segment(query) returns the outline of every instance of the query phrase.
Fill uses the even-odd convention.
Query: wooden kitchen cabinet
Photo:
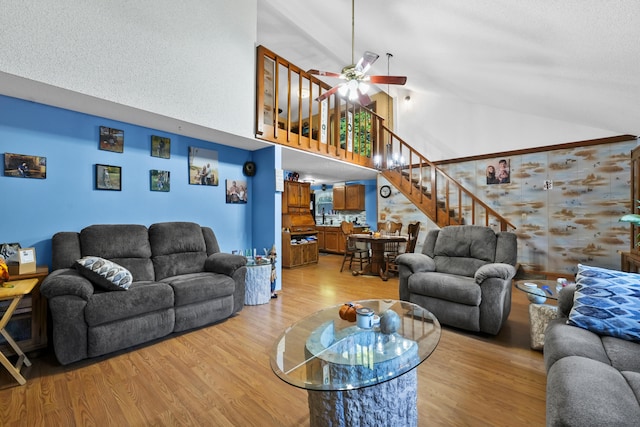
[[[345,187],[345,210],[356,210],[361,211],[365,210],[365,186],[361,184],[355,185],[349,185]]]
[[[309,237],[315,236],[316,232],[294,232],[284,231],[282,234],[282,263],[283,267],[288,268],[296,267],[318,262],[318,244],[316,240],[305,240]]]
[[[325,251],[325,232],[324,227],[317,227],[317,236],[318,250],[321,251]]]
[[[333,187],[333,210],[346,210],[346,191],[344,185],[339,187]]]
[[[293,181],[285,181],[284,191],[282,199],[282,213],[285,214],[308,213],[310,210],[310,183],[305,183]]]
[[[325,252],[339,254],[344,254],[346,249],[346,240],[344,235],[343,235],[340,227],[318,227],[318,229],[322,228],[324,235],[324,244],[321,250]],[[354,227],[354,233],[361,233],[365,229],[362,227]]]
[[[354,185],[349,185],[333,188],[333,210],[342,210],[361,211],[365,210],[365,186],[361,184],[352,184]]]

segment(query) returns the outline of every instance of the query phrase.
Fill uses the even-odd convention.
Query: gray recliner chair
[[[398,256],[396,260],[399,267],[399,295],[401,300],[410,301],[423,307],[432,312],[438,319],[439,323],[471,331],[497,335],[508,316],[511,308],[512,280],[516,273],[517,253],[517,245],[516,234],[509,232],[495,232],[489,227],[470,225],[450,226],[429,231],[423,246],[422,253],[409,253]]]

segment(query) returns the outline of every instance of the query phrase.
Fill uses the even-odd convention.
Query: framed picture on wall
[[[156,170],[150,170],[150,191],[169,192],[170,190],[170,171]]]
[[[218,161],[218,153],[217,151],[196,147],[189,147],[189,184],[197,185],[218,186],[219,184]]]
[[[166,159],[170,159],[170,149],[171,139],[167,137],[162,137],[153,135],[151,138],[151,156],[158,157]]]
[[[486,185],[501,184],[510,183],[510,160],[506,159],[500,159],[496,165],[492,163],[487,165],[486,170]]]
[[[246,204],[248,199],[247,186],[247,180],[233,179],[235,180],[226,180],[226,203],[239,204]]]
[[[6,153],[4,155],[4,175],[8,176],[26,178],[46,179],[46,157],[20,154]]]
[[[121,172],[122,168],[118,166],[95,164],[95,188],[98,190],[106,190],[121,191],[121,178],[122,174]]]
[[[124,148],[124,131],[107,127],[100,126],[99,149],[109,151],[115,152],[122,153]]]

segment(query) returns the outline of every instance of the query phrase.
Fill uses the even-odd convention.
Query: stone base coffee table
[[[391,300],[366,300],[353,302],[370,309],[385,322],[385,311],[393,312],[396,320],[391,329],[383,326],[384,334],[378,323],[370,328],[360,328],[357,324],[340,318],[339,311],[342,305],[333,306],[312,314],[286,329],[276,342],[271,353],[271,366],[275,374],[287,383],[307,390],[311,426],[375,426],[388,425],[417,426],[417,373],[414,368],[429,357],[438,344],[441,331],[439,323],[433,314],[419,306],[408,302]]]

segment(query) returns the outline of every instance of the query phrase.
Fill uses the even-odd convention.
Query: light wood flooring
[[[354,277],[347,271],[339,273],[341,256],[322,254],[317,265],[282,271],[283,287],[278,298],[265,305],[247,306],[238,315],[219,324],[175,336],[125,352],[61,367],[50,351],[31,359],[34,365],[22,368],[28,384],[19,387],[6,372],[0,373],[0,426],[309,426],[309,416],[306,392],[283,382],[271,372],[269,354],[274,341],[288,325],[320,308],[358,299],[383,298],[398,298],[397,278],[384,282],[375,277]],[[507,323],[498,336],[479,335],[444,327],[439,345],[430,358],[418,367],[418,409],[420,426],[543,426],[545,422],[545,376],[542,353],[529,348],[529,327],[526,296],[514,288],[512,312]]]

